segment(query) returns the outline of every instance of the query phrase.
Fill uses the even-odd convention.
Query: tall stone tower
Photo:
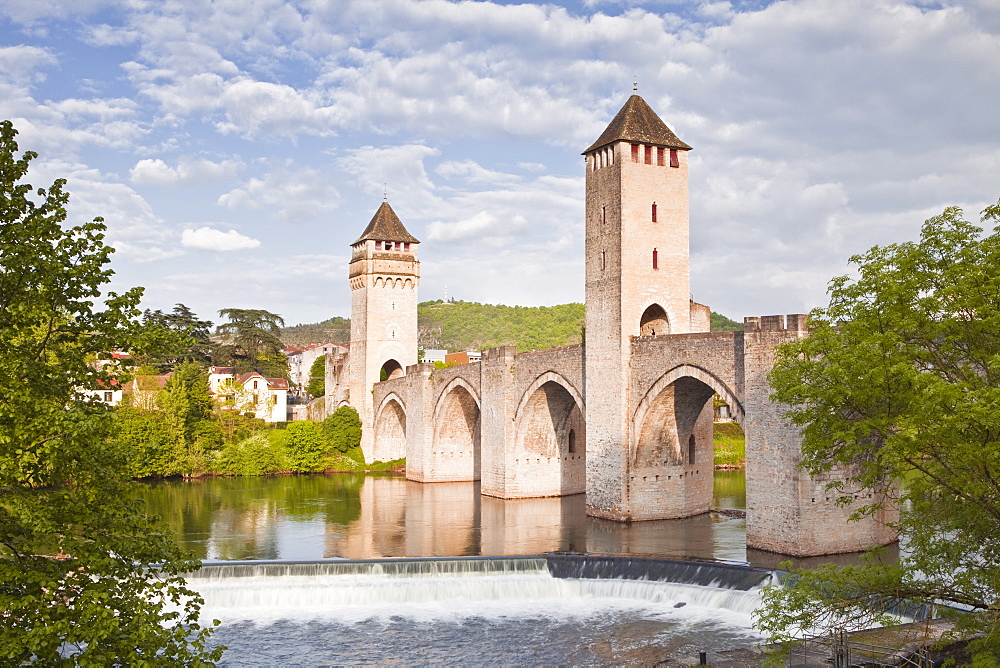
[[[690,302],[687,150],[692,149],[675,135],[639,95],[632,95],[596,142],[585,151],[586,165],[586,394],[588,514],[622,520],[632,517],[628,496],[630,425],[629,366],[631,337],[707,331],[703,310]],[[692,310],[697,315],[692,329]]]
[[[368,461],[396,459],[405,456],[405,452],[395,452],[399,447],[380,448],[374,437],[374,407],[372,403],[372,387],[374,383],[403,375],[407,366],[417,364],[417,288],[419,281],[418,240],[408,232],[389,204],[384,201],[362,234],[352,245],[352,257],[349,267],[349,282],[352,293],[351,334],[349,362],[349,401],[358,411],[362,424],[362,448]]]

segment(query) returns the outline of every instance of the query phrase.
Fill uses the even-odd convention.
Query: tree
[[[840,277],[830,283],[830,306],[812,312],[810,337],[782,346],[771,377],[775,399],[792,407],[786,415],[803,430],[803,465],[812,475],[848,470],[850,480],[834,489],[845,494],[851,484],[874,496],[862,512],[874,512],[897,502],[904,510],[897,525],[907,545],[897,564],[871,557],[864,566],[797,571],[783,589],[770,589],[757,616],[757,626],[776,639],[793,638],[800,629],[861,627],[898,604],[943,602],[960,606],[956,635],[976,638],[969,647],[983,666],[1000,662],[1000,454],[1000,232],[985,236],[982,229],[963,220],[961,209],[951,208],[924,223],[919,241],[874,248],[850,260],[858,268],[858,278]],[[982,221],[1000,221],[1000,203],[984,211]]]
[[[122,473],[129,467],[123,448],[113,438],[108,406],[83,398],[76,390],[111,378],[87,363],[103,351],[130,349],[141,337],[137,309],[141,288],[119,294],[105,290],[113,271],[107,266],[113,249],[103,242],[105,227],[101,219],[64,229],[68,196],[62,178],[35,192],[23,180],[36,153],[26,152],[19,159],[13,124],[0,122],[0,619],[0,660],[9,665],[77,662],[98,665],[172,663],[202,664],[217,658],[222,650],[206,651],[207,631],[196,623],[200,600],[177,575],[200,566],[183,555],[164,530],[143,513]],[[142,564],[161,563],[154,572]],[[163,610],[169,602],[177,612]]]
[[[204,363],[212,362],[220,353],[218,345],[211,341],[210,333],[213,322],[205,320],[200,320],[188,307],[181,303],[176,303],[171,313],[164,313],[160,310],[152,311],[148,309],[143,313],[143,322],[149,325],[155,325],[165,332],[160,344],[152,349],[150,362],[155,364],[163,371],[170,371],[175,364],[184,361],[196,361]]]
[[[356,409],[349,406],[340,406],[322,422],[322,432],[325,440],[335,452],[346,453],[352,449],[360,446],[362,425]]]
[[[324,441],[323,434],[318,423],[306,421],[297,421],[288,425],[285,431],[287,436],[286,447],[289,467],[292,471],[301,472],[319,471],[325,468],[324,464],[328,454],[329,448]]]
[[[279,315],[260,309],[242,309],[228,308],[219,310],[220,317],[227,317],[229,321],[218,326],[217,333],[225,338],[232,344],[234,365],[239,372],[256,371],[270,377],[288,378],[287,359],[282,352],[283,344],[280,338],[280,329],[284,324],[284,320]]]
[[[310,371],[310,377],[305,390],[314,397],[322,397],[325,393],[326,354],[317,357],[311,366]]]

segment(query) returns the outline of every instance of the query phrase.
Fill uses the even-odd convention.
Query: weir
[[[704,647],[717,651],[753,644],[760,637],[751,629],[750,614],[760,603],[760,587],[772,581],[772,571],[720,563],[578,554],[545,554],[513,557],[472,557],[284,562],[267,561],[209,564],[187,576],[189,586],[204,598],[203,616],[223,620],[215,638],[229,647],[226,657],[235,664],[269,662],[364,663],[413,662],[561,664],[648,663],[668,657],[682,657]]]

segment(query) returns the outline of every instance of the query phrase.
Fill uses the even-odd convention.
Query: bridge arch
[[[389,461],[404,458],[406,454],[406,418],[405,403],[394,391],[384,397],[375,411],[374,434],[371,457],[372,461]]]
[[[586,490],[586,432],[583,399],[578,390],[562,374],[549,370],[536,377],[523,394],[515,414],[514,473],[523,496],[550,496],[580,493]]]
[[[633,417],[633,445],[631,451],[633,465],[640,468],[662,465],[695,464],[695,425],[701,415],[706,403],[714,394],[718,394],[731,407],[733,416],[742,426],[745,418],[742,404],[728,385],[708,370],[692,364],[683,364],[675,367],[663,374],[647,391],[638,405]]]
[[[474,387],[461,377],[455,377],[445,385],[438,397],[433,414],[433,450],[439,469],[447,469],[449,481],[476,480],[480,479],[481,463],[481,404],[479,396]]]

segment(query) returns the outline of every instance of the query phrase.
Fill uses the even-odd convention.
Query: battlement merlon
[[[808,314],[791,314],[787,315],[773,315],[754,317],[744,317],[744,331],[748,333],[755,332],[773,332],[780,331],[803,332],[808,332]]]

